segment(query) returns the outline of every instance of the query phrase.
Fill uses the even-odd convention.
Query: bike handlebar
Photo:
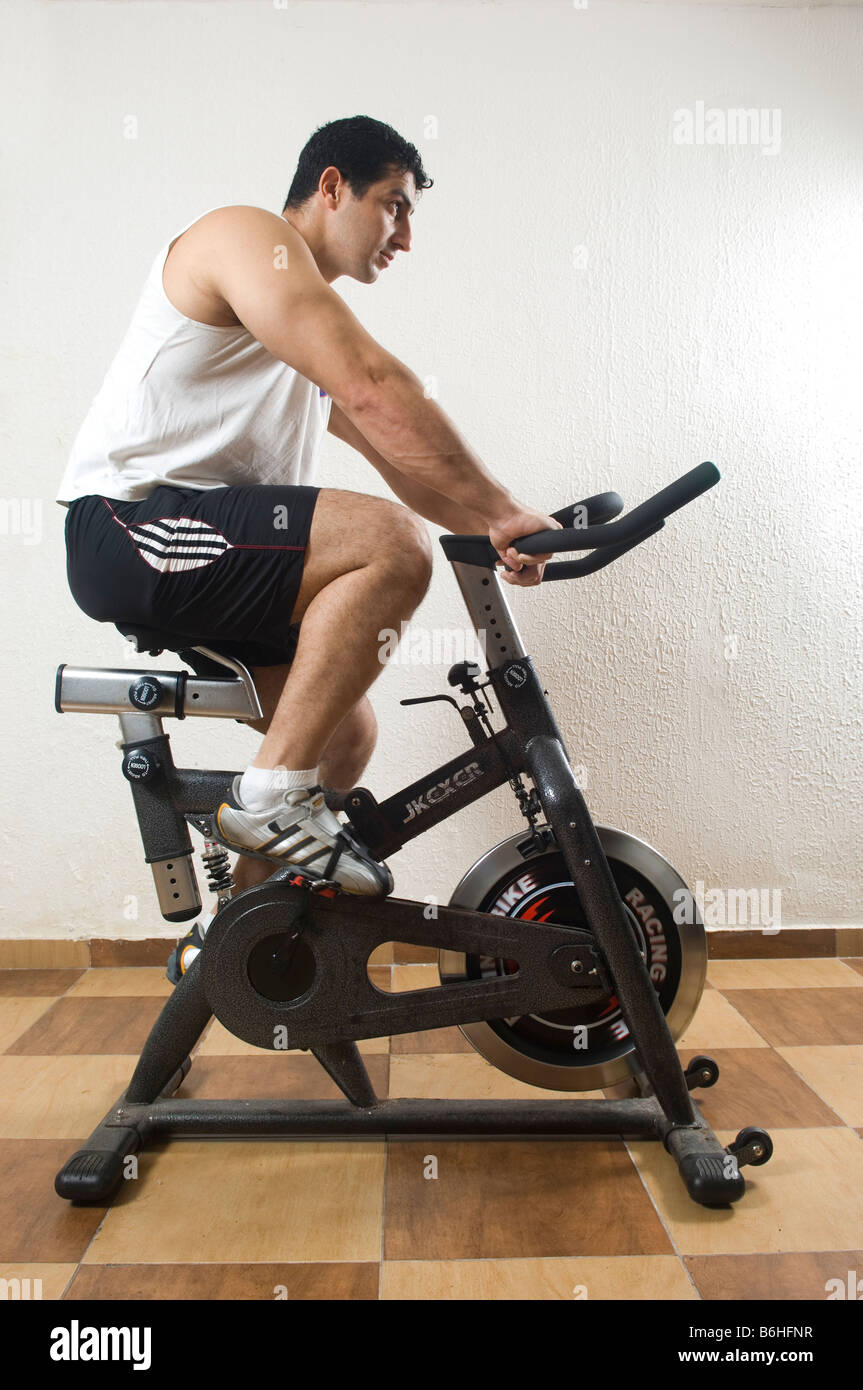
[[[668,516],[700,495],[720,480],[720,473],[713,463],[704,461],[618,520],[613,520],[623,509],[623,499],[615,492],[599,494],[567,506],[550,515],[562,523],[562,529],[541,531],[511,541],[510,545],[526,554],[552,554],[567,550],[588,550],[592,553],[578,560],[546,563],[542,580],[568,579],[597,571],[663,528]],[[449,534],[439,537],[445,553],[452,562],[465,561],[470,564],[496,567],[502,559],[486,534]],[[586,517],[586,524],[573,525],[576,509]]]
[[[551,515],[564,524],[561,530],[546,530],[512,540],[511,546],[525,554],[533,555],[571,550],[589,550],[595,552],[579,560],[547,563],[542,581],[572,578],[598,570],[660,530],[668,516],[693,500],[718,482],[721,475],[713,463],[704,461],[618,520],[612,521],[606,518],[618,516],[624,503],[617,493],[599,494],[580,503],[572,504]],[[566,525],[576,508],[586,508],[587,524],[576,527]]]

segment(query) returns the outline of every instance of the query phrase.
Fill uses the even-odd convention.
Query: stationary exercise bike
[[[176,635],[116,624],[143,651],[175,650],[192,670],[58,668],[55,697],[57,711],[118,714],[123,762],[163,917],[176,924],[195,918],[201,908],[188,826],[205,837],[203,860],[219,906],[200,953],[169,997],[150,1034],[125,1093],[54,1180],[57,1194],[80,1203],[105,1203],[122,1183],[126,1159],[157,1137],[536,1136],[604,1135],[662,1139],[695,1202],[724,1207],[744,1195],[743,1165],[766,1163],[773,1149],[765,1131],[750,1126],[723,1148],[689,1095],[719,1079],[715,1060],[697,1055],[684,1072],[674,1046],[696,1012],[705,982],[707,955],[704,927],[684,881],[658,852],[629,833],[593,825],[532,658],[525,650],[495,569],[499,557],[486,536],[440,537],[488,662],[485,682],[477,663],[461,662],[449,671],[449,684],[468,698],[436,695],[456,707],[471,748],[380,803],[361,786],[346,795],[347,827],[382,861],[418,835],[508,782],[526,826],[490,850],[462,876],[448,905],[349,894],[288,864],[234,897],[228,854],[214,834],[213,815],[236,773],[175,768],[162,719],[196,716],[257,720],[262,715],[253,680],[245,666],[211,646],[183,647]],[[630,1098],[515,1100],[379,1100],[374,1091],[356,1041],[455,1025],[485,1060],[519,1081],[561,1093],[629,1085]],[[189,1055],[213,1015],[235,1036],[261,1049],[311,1051],[347,1098],[339,1101],[173,1099],[191,1065]],[[663,528],[665,518],[719,481],[714,464],[703,463],[615,522],[624,505],[617,493],[600,494],[554,513],[564,529],[537,533],[516,543],[524,554],[589,551],[583,559],[547,563],[543,580],[576,578],[597,571]],[[366,962],[378,945],[394,941],[438,949],[441,985],[406,993],[385,993],[370,981]],[[505,726],[494,730],[492,690]]]

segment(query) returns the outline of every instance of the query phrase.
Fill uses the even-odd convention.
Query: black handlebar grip
[[[712,462],[703,462],[634,509],[634,514],[653,518],[666,517],[690,502],[714,485],[720,480],[720,472]]]
[[[605,567],[662,529],[665,524],[664,520],[658,520],[636,536],[615,546],[598,548],[578,560],[546,563],[542,582],[581,577],[595,572]]]
[[[565,528],[560,531],[545,531],[513,540],[511,546],[525,554],[557,553],[573,549],[591,550],[597,546],[611,546],[628,542],[694,499],[719,481],[721,474],[712,462],[704,462],[635,508],[619,520],[597,525],[592,524],[579,528]]]
[[[625,503],[617,492],[607,492],[589,497],[568,505],[549,514],[565,528],[573,526],[574,512],[583,508],[586,511],[587,525],[603,524],[617,517],[623,509]]]

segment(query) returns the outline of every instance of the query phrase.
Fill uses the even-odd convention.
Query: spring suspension
[[[202,858],[210,891],[217,895],[219,908],[229,901],[236,885],[231,870],[229,856],[226,850],[217,842],[205,840]]]

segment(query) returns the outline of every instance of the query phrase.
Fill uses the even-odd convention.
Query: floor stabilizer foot
[[[746,1190],[746,1183],[733,1156],[721,1151],[714,1154],[689,1154],[678,1161],[678,1168],[691,1198],[701,1205],[712,1207],[726,1206],[740,1199]]]
[[[673,1127],[666,1133],[664,1141],[666,1149],[676,1159],[679,1171],[691,1198],[703,1206],[726,1206],[740,1199],[745,1193],[746,1183],[741,1173],[736,1155],[723,1147],[708,1125],[703,1124],[693,1126]]]
[[[136,1153],[140,1147],[140,1137],[135,1129],[113,1129],[110,1134],[111,1148],[83,1148],[72,1155],[57,1175],[54,1184],[57,1195],[80,1203],[103,1204],[111,1199],[124,1179],[124,1171],[128,1156]]]

